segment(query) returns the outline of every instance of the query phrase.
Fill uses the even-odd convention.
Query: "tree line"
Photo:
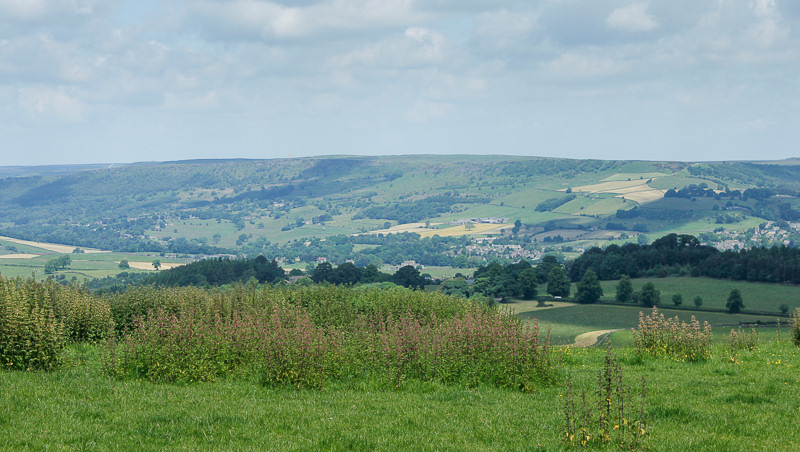
[[[633,278],[655,276],[705,276],[721,279],[744,280],[758,282],[800,284],[800,249],[784,246],[763,247],[721,252],[711,246],[701,245],[698,239],[691,235],[670,234],[655,240],[652,244],[646,245],[635,244],[611,245],[603,249],[595,247],[588,250],[568,265],[568,275],[572,281],[579,281],[590,268],[602,280],[617,280],[623,275],[628,275]]]

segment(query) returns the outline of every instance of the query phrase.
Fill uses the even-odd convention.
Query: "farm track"
[[[575,338],[575,342],[567,347],[589,347],[595,345],[600,337],[606,334],[621,331],[621,329],[610,329],[606,330],[598,330],[586,332],[579,335]]]

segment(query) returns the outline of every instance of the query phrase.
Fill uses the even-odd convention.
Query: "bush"
[[[470,301],[440,294],[398,289],[383,290],[329,286],[293,288],[263,286],[259,288],[240,286],[209,292],[192,289],[143,289],[115,299],[115,311],[120,319],[133,319],[105,346],[104,367],[109,376],[143,378],[154,381],[210,381],[229,375],[254,373],[263,385],[289,385],[301,388],[321,388],[328,381],[341,378],[365,378],[396,387],[411,379],[438,381],[472,386],[486,384],[529,391],[554,379],[554,370],[547,338],[540,338],[538,327],[529,328],[509,312]],[[143,316],[137,314],[145,305],[156,306]]]
[[[756,349],[758,342],[758,334],[757,330],[753,328],[748,332],[744,331],[740,328],[738,331],[732,329],[727,341],[728,348],[732,354],[740,350],[746,350],[751,351]]]
[[[682,361],[703,361],[711,358],[710,345],[712,334],[710,325],[705,321],[702,328],[693,315],[689,323],[680,322],[677,316],[666,320],[664,315],[659,313],[657,308],[653,308],[652,314],[646,316],[640,312],[638,328],[633,332],[636,351],[640,354],[647,354],[655,356],[669,356]]]
[[[795,312],[792,317],[791,328],[791,335],[792,341],[796,346],[800,346],[800,307]]]
[[[63,323],[57,319],[48,292],[44,290],[42,285],[32,280],[14,279],[4,279],[0,276],[0,364],[7,369],[32,370],[52,370],[61,364],[61,352],[66,340]]]

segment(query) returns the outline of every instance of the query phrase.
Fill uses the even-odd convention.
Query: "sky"
[[[800,157],[800,2],[793,0],[293,0],[0,0],[0,166],[82,163],[118,163],[206,158],[277,158],[339,154],[496,154],[585,158],[668,160],[758,160]]]

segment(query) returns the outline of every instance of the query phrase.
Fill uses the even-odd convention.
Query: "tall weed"
[[[652,313],[646,316],[640,312],[638,328],[633,332],[635,347],[638,353],[656,356],[669,356],[682,361],[703,361],[711,358],[711,346],[712,333],[710,325],[706,322],[701,326],[693,315],[689,323],[681,322],[677,317],[666,319],[663,314],[659,313],[657,308],[653,308]]]

